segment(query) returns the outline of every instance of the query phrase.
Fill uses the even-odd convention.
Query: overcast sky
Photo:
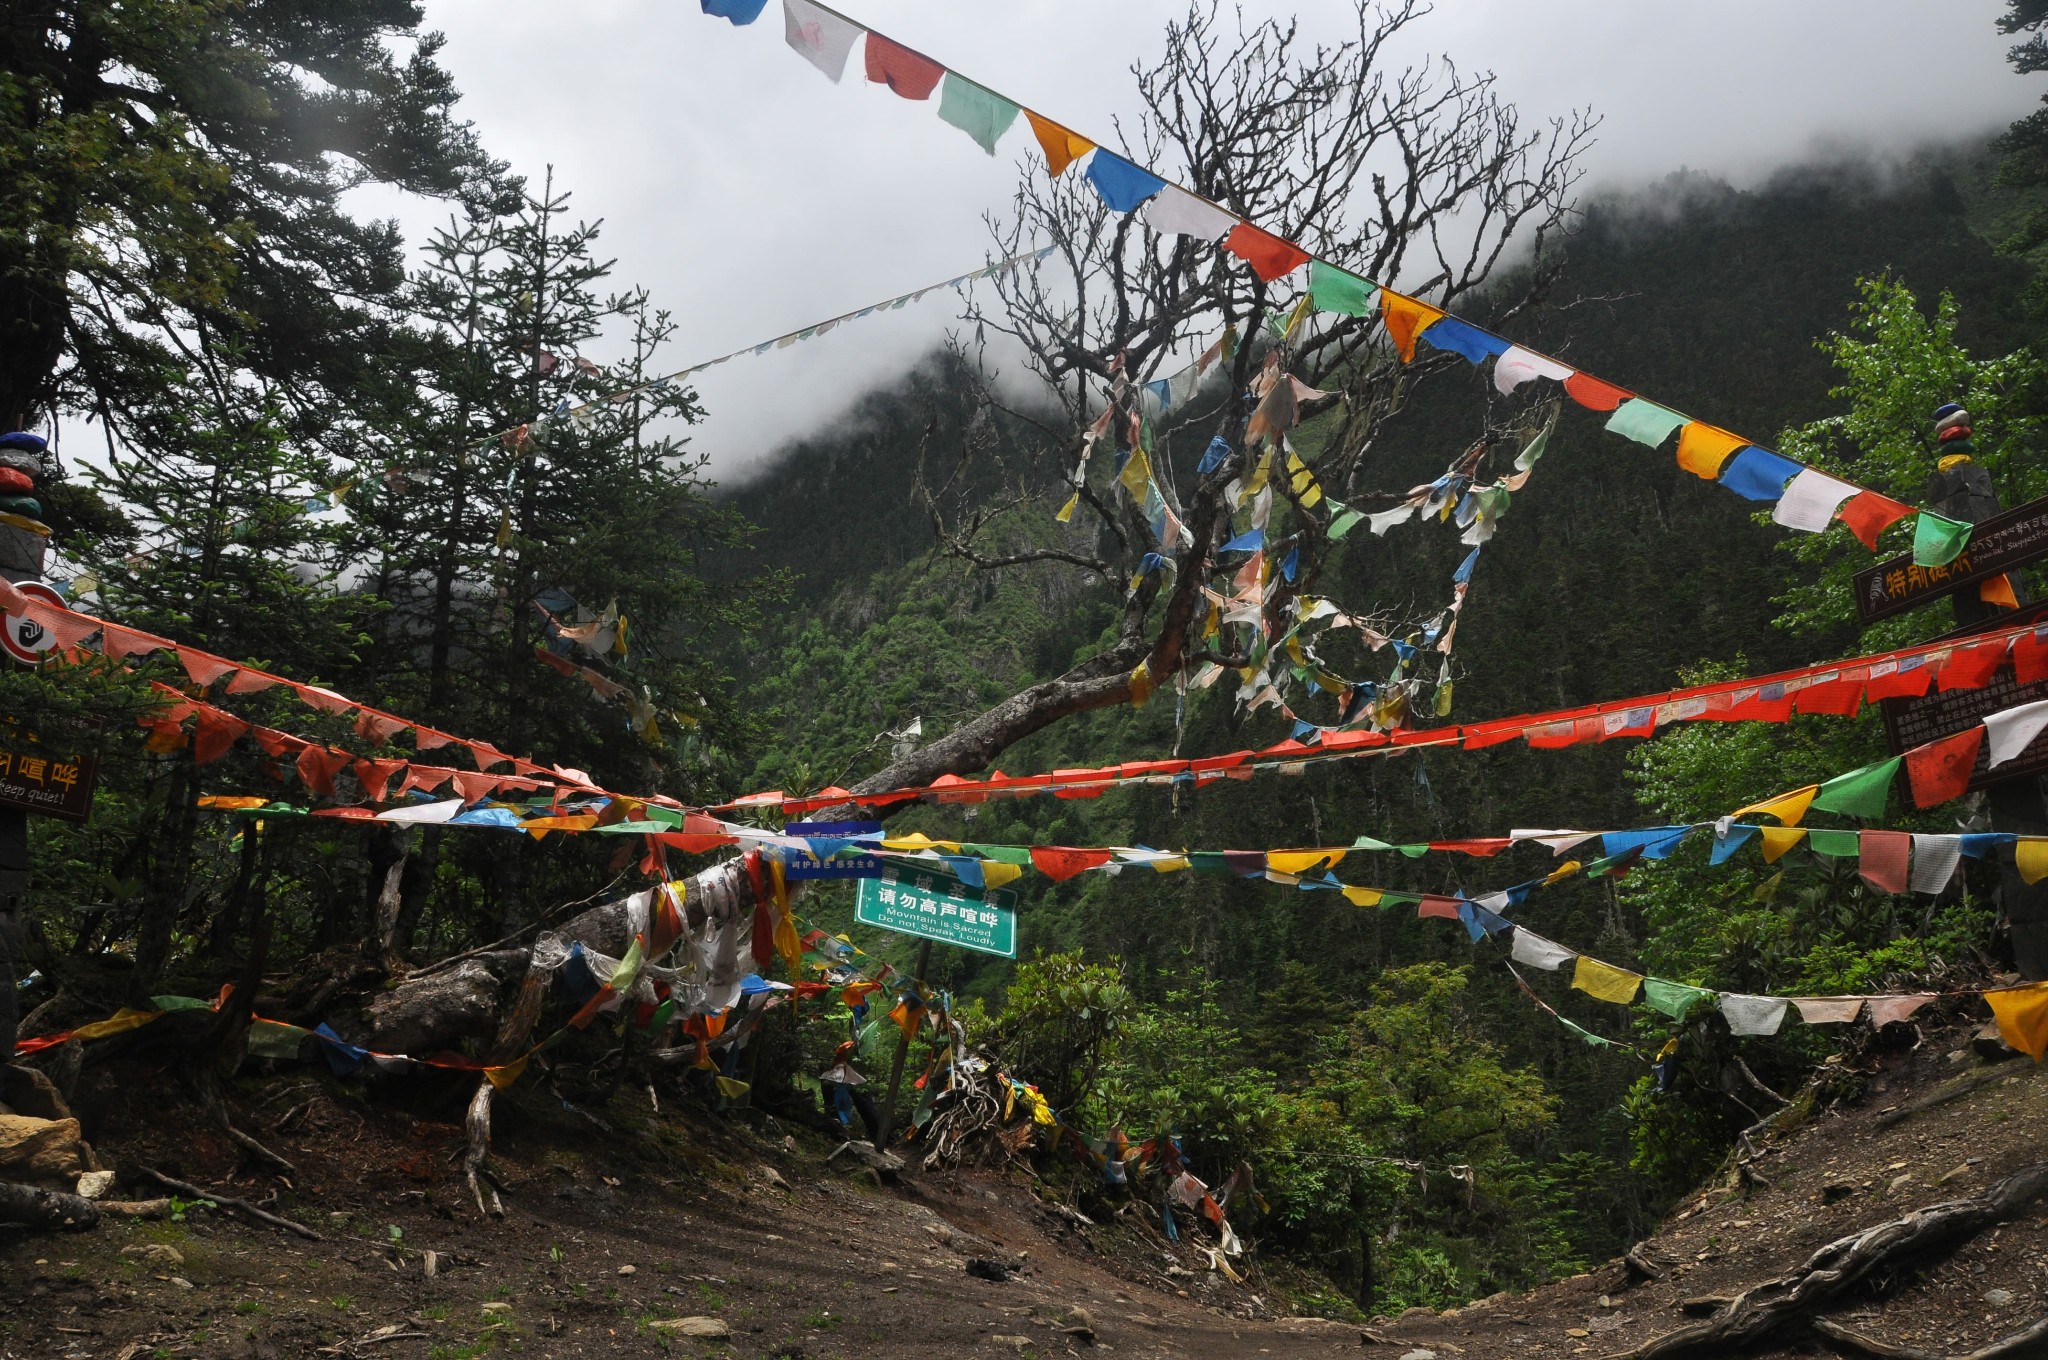
[[[550,162],[582,215],[606,221],[602,249],[618,258],[618,282],[645,284],[682,324],[671,367],[679,367],[980,266],[989,245],[981,214],[1005,202],[1030,137],[1020,121],[993,160],[934,112],[859,80],[859,51],[837,87],[784,46],[779,0],[748,28],[701,15],[698,0],[425,0],[428,23],[449,37],[445,58],[491,150],[536,179]],[[1589,165],[1592,186],[1629,186],[1686,166],[1748,184],[1782,164],[1840,147],[1901,151],[1928,140],[1990,130],[2037,106],[2044,82],[2011,73],[1994,22],[2003,0],[1636,0],[1449,0],[1417,30],[1420,46],[1499,74],[1504,93],[1533,119],[1589,104],[1606,120]],[[1110,138],[1112,118],[1137,112],[1129,65],[1157,54],[1165,21],[1185,6],[1162,0],[840,0],[848,13],[1081,132]],[[784,350],[732,362],[698,384],[711,416],[695,436],[721,478],[742,481],[790,437],[829,424],[861,390],[891,378],[941,335],[958,310],[943,296]],[[1297,11],[1306,33],[1341,37],[1346,0],[1242,0],[1248,16]],[[402,213],[413,236],[437,214],[411,208]]]

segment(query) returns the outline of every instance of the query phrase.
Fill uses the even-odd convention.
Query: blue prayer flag
[[[1483,331],[1456,317],[1444,316],[1421,333],[1420,339],[1438,349],[1458,354],[1472,364],[1478,364],[1486,358],[1504,353],[1509,347],[1508,341]]]
[[[1801,465],[1774,453],[1752,445],[1741,448],[1722,470],[1717,480],[1726,488],[1748,499],[1767,502],[1776,501],[1782,497],[1787,482],[1803,470]]]
[[[1090,160],[1086,175],[1105,204],[1116,212],[1127,213],[1136,209],[1167,186],[1164,180],[1104,149],[1098,149]]]

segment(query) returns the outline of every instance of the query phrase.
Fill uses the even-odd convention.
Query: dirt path
[[[507,1219],[484,1221],[464,1196],[455,1162],[460,1129],[311,1083],[242,1092],[237,1105],[300,1169],[290,1184],[244,1170],[237,1151],[208,1131],[171,1123],[181,1103],[146,1073],[126,1075],[94,1112],[103,1154],[117,1163],[145,1162],[284,1212],[324,1234],[315,1244],[190,1208],[180,1222],[115,1222],[73,1237],[0,1232],[0,1357],[335,1356],[444,1360],[503,1353],[538,1357],[688,1355],[840,1360],[1072,1354],[1301,1358],[1355,1351],[1395,1360],[1422,1349],[1441,1359],[1615,1355],[1692,1320],[1687,1305],[1776,1275],[1838,1235],[1981,1187],[2020,1164],[2048,1157],[2048,1078],[2024,1061],[1985,1068],[1949,1035],[1875,1073],[1862,1102],[1818,1116],[1756,1163],[1767,1184],[1699,1197],[1642,1248],[1662,1277],[1646,1282],[1617,1263],[1525,1295],[1360,1327],[1278,1316],[1261,1278],[1232,1285],[1186,1250],[1176,1259],[1140,1216],[1087,1232],[1035,1201],[1020,1177],[943,1174],[890,1189],[822,1166],[827,1143],[739,1125],[610,1110],[614,1134],[534,1093],[502,1120],[497,1162],[506,1182]],[[1949,1256],[1896,1276],[1885,1294],[1845,1301],[1835,1319],[1886,1342],[1965,1351],[2048,1313],[2048,1203]],[[1962,1097],[1913,1114],[1916,1099],[1974,1082]],[[968,1271],[987,1259],[1015,1268],[999,1282]]]

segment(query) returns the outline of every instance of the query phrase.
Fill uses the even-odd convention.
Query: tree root
[[[139,1166],[138,1171],[181,1195],[197,1200],[210,1201],[218,1206],[238,1212],[257,1222],[284,1230],[313,1241],[324,1240],[318,1233],[290,1219],[270,1213],[244,1200],[204,1189],[191,1183],[176,1179],[147,1166]]]
[[[1883,1360],[2011,1360],[2048,1355],[2048,1316],[2027,1328],[1974,1350],[1962,1353],[1946,1353],[1896,1345],[1864,1336],[1826,1318],[1813,1320],[1812,1329],[1841,1349]]]
[[[467,1147],[463,1161],[466,1179],[481,1213],[493,1218],[504,1218],[504,1209],[495,1188],[490,1188],[487,1195],[482,1174],[484,1162],[490,1148],[492,1098],[495,1088],[488,1079],[481,1079],[468,1108],[466,1119]]]
[[[1742,1291],[1713,1319],[1666,1334],[1612,1360],[1671,1360],[1674,1356],[1723,1355],[1760,1344],[1778,1330],[1798,1322],[1870,1275],[1907,1257],[1962,1242],[1990,1224],[2009,1218],[2048,1191],[2048,1161],[2023,1168],[1976,1196],[1934,1204],[1830,1242],[1812,1254],[1797,1270]]]
[[[0,1182],[0,1220],[43,1229],[83,1230],[97,1226],[100,1214],[94,1202],[73,1194],[18,1183]]]

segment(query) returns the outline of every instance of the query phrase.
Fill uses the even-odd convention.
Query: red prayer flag
[[[2012,652],[2016,681],[2024,686],[2048,677],[2048,639],[2038,630],[2020,636],[2013,644]]]
[[[1878,536],[1887,528],[1908,514],[1913,513],[1912,508],[1873,491],[1865,490],[1842,505],[1836,514],[1870,550],[1876,551]]]
[[[869,31],[865,46],[866,77],[871,82],[884,84],[901,97],[920,101],[928,99],[944,75],[944,67],[918,53],[891,41],[880,34]]]
[[[490,774],[453,771],[452,776],[456,790],[465,804],[474,804],[496,790],[500,781],[498,777]]]
[[[251,724],[228,713],[208,706],[200,706],[197,710],[197,718],[193,740],[194,761],[199,764],[209,763],[226,755],[237,739],[251,729]]]
[[[275,757],[281,756],[288,750],[303,748],[308,744],[292,735],[264,727],[258,726],[252,729],[254,738],[261,749],[268,755]]]
[[[1459,919],[1459,903],[1457,899],[1438,895],[1425,895],[1417,907],[1417,918],[1428,918]]]
[[[203,690],[221,677],[237,669],[233,664],[216,657],[181,646],[177,651],[178,658],[191,680]]]
[[[1874,887],[1886,893],[1900,894],[1908,891],[1910,882],[1909,864],[1912,839],[1910,832],[1866,830],[1859,834],[1859,865],[1861,876]]]
[[[2005,643],[2001,641],[1958,648],[1938,672],[1938,687],[1943,691],[1980,688],[1988,682],[2005,659]]]
[[[1248,223],[1240,221],[1223,240],[1225,249],[1247,261],[1261,280],[1271,282],[1297,270],[1309,262],[1310,256],[1293,243]]]
[[[1056,847],[1034,847],[1029,851],[1034,865],[1042,873],[1056,881],[1063,881],[1087,870],[1109,862],[1111,854],[1108,850],[1071,849]]]
[[[310,791],[322,797],[332,797],[334,793],[334,779],[354,758],[347,752],[330,750],[309,743],[300,752],[295,766],[303,782]]]
[[[1884,698],[1905,697],[1918,697],[1925,694],[1934,676],[1935,668],[1919,658],[1910,658],[1900,662],[1895,670],[1882,675],[1872,674],[1866,683],[1866,696],[1872,704]]]
[[[1985,728],[1979,722],[1963,732],[1927,744],[1907,752],[1904,757],[1916,806],[1926,808],[1957,797],[1965,792],[1985,737]]]
[[[365,793],[373,802],[385,800],[389,781],[392,776],[407,768],[407,762],[400,760],[357,759],[353,765],[354,774]]]
[[[1574,373],[1563,381],[1568,395],[1581,406],[1594,411],[1613,411],[1632,395],[1626,390],[1584,373]]]

